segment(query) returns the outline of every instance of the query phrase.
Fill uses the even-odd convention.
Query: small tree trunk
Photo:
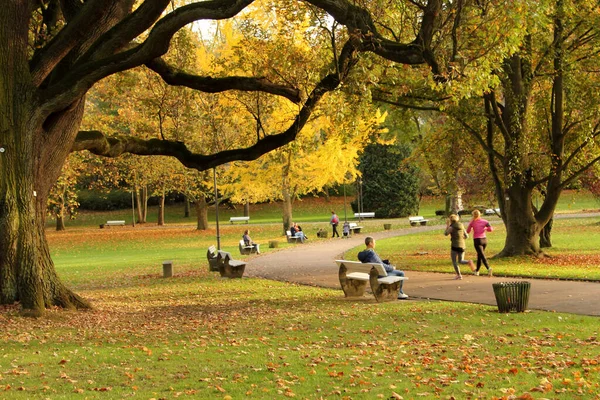
[[[290,190],[288,186],[284,184],[282,191],[283,199],[282,206],[283,228],[284,234],[290,227],[292,222],[292,203],[291,199]]]
[[[249,216],[249,203],[247,200],[244,204],[244,216]]]
[[[146,223],[147,222],[148,202],[148,190],[147,185],[144,185],[141,190],[142,192],[142,223]]]
[[[205,197],[201,195],[196,201],[195,205],[197,216],[197,230],[208,230],[208,206]]]
[[[64,217],[62,213],[57,213],[56,216],[56,231],[63,231],[65,230]]]
[[[184,218],[189,218],[190,216],[190,202],[187,196],[185,196],[184,201]]]
[[[165,222],[164,214],[165,198],[165,191],[163,186],[163,189],[161,197],[159,204],[158,216],[158,220],[157,222],[158,226],[163,226]]]
[[[143,223],[142,206],[142,197],[141,199],[142,192],[138,185],[136,183],[135,187],[135,191],[136,197],[135,195],[136,201],[136,207],[137,223]]]

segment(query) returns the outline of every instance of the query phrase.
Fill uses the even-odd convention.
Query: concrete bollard
[[[173,262],[171,261],[164,261],[163,264],[163,277],[165,278],[172,277],[173,275]]]

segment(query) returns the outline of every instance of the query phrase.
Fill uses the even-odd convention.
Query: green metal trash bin
[[[524,281],[522,282],[502,282],[493,284],[493,288],[499,312],[501,313],[516,312],[523,312],[527,309],[530,292],[530,282]]]

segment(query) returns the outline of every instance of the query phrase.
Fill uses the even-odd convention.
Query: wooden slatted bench
[[[291,231],[287,230],[286,233],[286,238],[288,243],[302,243],[302,241],[300,237],[295,236],[291,236]]]
[[[231,253],[223,251],[217,251],[217,262],[219,271],[221,276],[228,278],[242,278],[245,269],[246,263],[242,261],[236,260],[232,258]]]
[[[213,244],[208,248],[207,253],[207,258],[209,265],[209,271],[219,271],[217,257],[217,253],[216,248]]]
[[[248,216],[244,216],[242,217],[230,217],[229,221],[232,225],[233,223],[234,222],[241,222],[245,221],[248,225],[250,217]]]
[[[375,216],[375,212],[363,212],[361,213],[354,213],[354,217],[357,218],[374,218]]]
[[[411,226],[415,226],[420,225],[425,226],[429,220],[425,219],[421,216],[416,216],[412,217],[409,217],[409,222]]]
[[[401,281],[409,279],[407,277],[393,276],[388,276],[382,264],[376,263],[364,263],[356,261],[340,260],[335,260],[339,267],[339,278],[341,287],[346,297],[363,297],[368,281],[373,295],[378,302],[390,301],[397,299]]]
[[[125,221],[123,220],[114,220],[112,221],[107,221],[106,223],[102,224],[100,224],[100,228],[102,228],[110,226],[125,226]]]
[[[239,241],[239,248],[240,254],[245,255],[246,255],[254,253],[260,254],[259,244],[250,245],[246,245],[244,240],[243,239]]]

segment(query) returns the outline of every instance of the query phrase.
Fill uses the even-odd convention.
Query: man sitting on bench
[[[368,236],[365,240],[366,249],[358,253],[358,259],[363,263],[378,263],[382,264],[384,268],[388,275],[404,277],[405,275],[403,271],[397,270],[396,271],[395,266],[389,264],[389,260],[382,260],[377,254],[374,249],[375,245],[375,238]],[[409,296],[403,293],[403,281],[400,281],[400,285],[399,290],[398,299],[407,299]]]

